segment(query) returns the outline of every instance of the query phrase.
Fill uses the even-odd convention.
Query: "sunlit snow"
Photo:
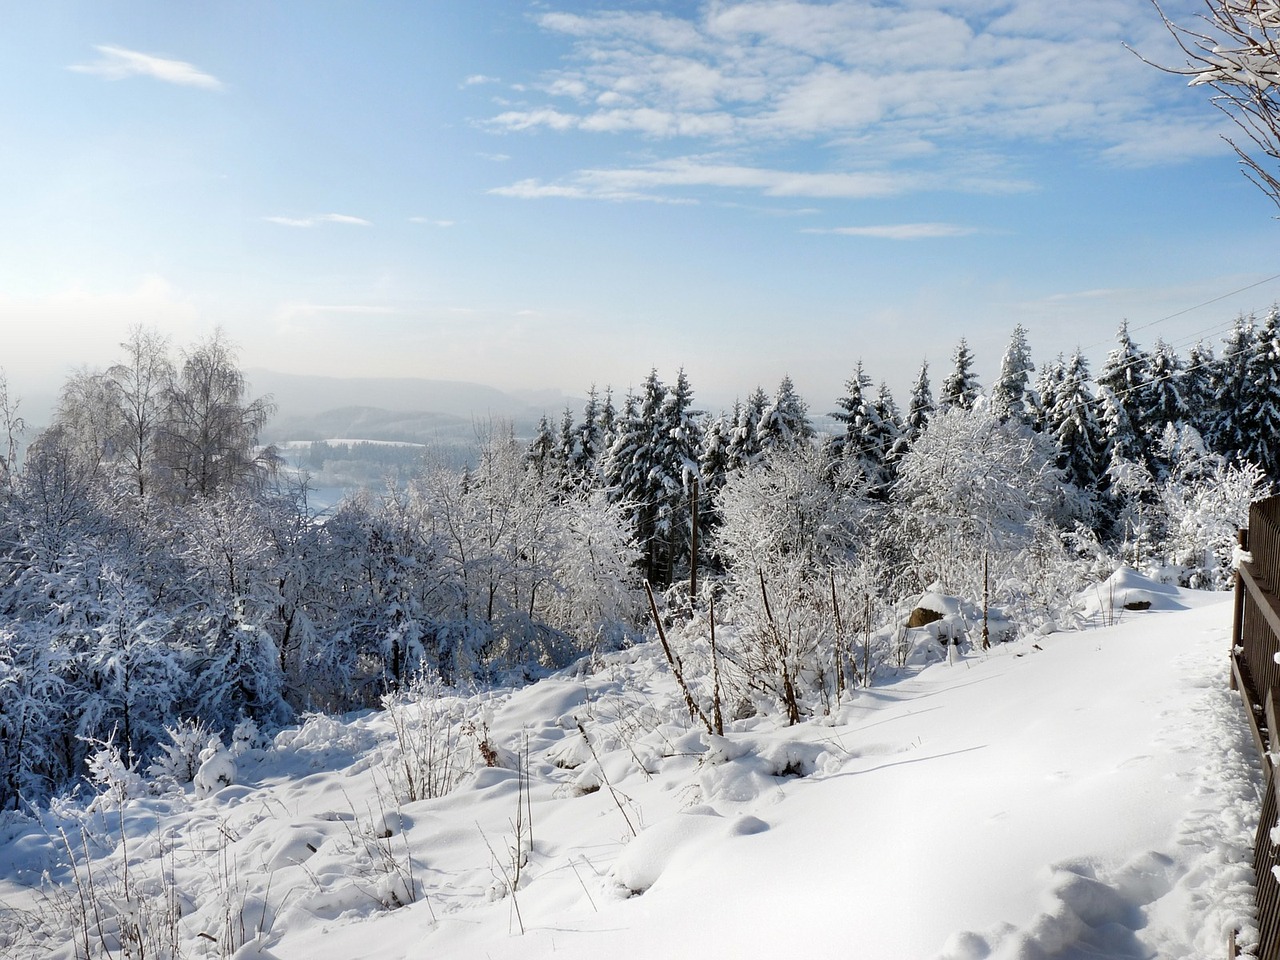
[[[1250,853],[1256,820],[1257,770],[1238,699],[1226,682],[1230,597],[1159,588],[1124,575],[1114,586],[1116,595],[1148,595],[1164,610],[1116,611],[1113,625],[1028,638],[901,673],[792,728],[777,716],[728,722],[723,739],[692,725],[659,648],[646,644],[527,687],[400,706],[400,738],[389,714],[367,713],[339,720],[317,716],[236,758],[229,771],[237,781],[200,800],[192,789],[87,814],[82,803],[58,803],[39,820],[9,819],[0,838],[0,900],[6,908],[0,942],[8,958],[76,958],[85,943],[115,945],[133,918],[172,919],[181,956],[331,960],[414,957],[459,958],[845,957],[886,958],[1204,957],[1222,955],[1232,927],[1253,938]],[[406,764],[432,767],[444,797],[406,801]],[[88,894],[104,904],[95,916],[77,907]],[[399,748],[431,741],[434,755]]]

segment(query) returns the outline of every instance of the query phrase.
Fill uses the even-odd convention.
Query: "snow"
[[[0,821],[0,928],[0,954],[17,959],[74,957],[79,939],[69,850],[102,899],[121,889],[103,930],[118,939],[138,912],[179,901],[184,956],[324,960],[353,958],[647,958],[665,956],[934,958],[946,960],[1222,956],[1231,927],[1253,934],[1251,853],[1259,776],[1237,694],[1229,690],[1225,670],[1231,607],[1228,596],[1167,588],[1122,570],[1100,595],[1117,598],[1100,627],[1021,640],[914,669],[848,698],[830,714],[787,728],[777,716],[732,721],[721,738],[692,725],[661,654],[649,643],[521,689],[476,694],[439,716],[469,716],[450,740],[464,776],[447,795],[408,802],[396,796],[396,766],[405,757],[388,713],[317,717],[277,736],[274,746],[227,757],[232,786],[131,800],[112,812],[63,801],[42,817]],[[1124,611],[1121,598],[1150,598],[1150,611]],[[482,740],[496,749],[503,767],[484,767]]]
[[[1136,609],[1167,610],[1182,608],[1182,591],[1175,587],[1143,576],[1128,566],[1121,566],[1111,576],[1101,583],[1088,588],[1080,595],[1078,604],[1086,618],[1102,618],[1104,622],[1123,611]]]

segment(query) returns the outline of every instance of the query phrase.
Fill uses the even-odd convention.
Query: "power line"
[[[1174,313],[1162,318],[1134,327],[1135,331],[1142,330],[1163,323],[1201,308],[1221,301],[1267,283],[1280,279],[1280,274],[1276,274],[1235,290]]]

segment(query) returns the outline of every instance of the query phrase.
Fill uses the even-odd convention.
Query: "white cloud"
[[[964,179],[953,176],[889,170],[812,172],[747,166],[704,157],[681,157],[637,167],[579,170],[566,181],[549,183],[534,178],[490,190],[491,194],[526,199],[550,198],[692,202],[698,199],[687,195],[690,190],[711,189],[752,192],[770,197],[856,200],[897,196],[918,191],[945,187],[979,193],[1006,193],[1027,189],[1025,181],[976,176]]]
[[[526,99],[488,119],[495,130],[635,134],[656,141],[694,138],[747,157],[745,148],[829,146],[861,164],[911,162],[936,183],[945,176],[960,186],[984,179],[961,169],[955,155],[980,147],[986,154],[985,179],[1004,183],[1027,144],[1073,144],[1105,162],[1129,165],[1204,155],[1220,147],[1205,144],[1204,106],[1125,49],[1122,40],[1158,58],[1169,50],[1164,27],[1144,4],[1120,5],[1111,0],[1075,0],[1071,5],[1047,5],[1041,0],[969,0],[965,3],[771,0],[701,4],[691,16],[649,12],[549,12],[536,19],[541,28],[568,38],[571,53],[545,71]],[[541,189],[584,190],[578,174],[567,182]],[[1138,132],[1157,127],[1166,135],[1147,137]]]
[[[496,83],[500,82],[500,78],[479,74],[476,74],[466,77],[461,86],[472,86]]]
[[[94,48],[102,55],[99,59],[90,63],[73,65],[68,68],[73,71],[96,75],[112,80],[117,80],[135,76],[146,76],[169,83],[211,90],[221,90],[224,86],[220,80],[187,62],[163,58],[109,45],[98,45]]]
[[[322,223],[334,223],[361,226],[372,226],[372,222],[364,218],[336,213],[324,214],[300,218],[296,218],[284,216],[264,216],[262,220],[284,226],[299,228],[310,228]]]
[[[410,223],[432,225],[442,228],[454,227],[457,221],[440,219],[435,219],[419,216],[413,216],[408,218]]]
[[[895,240],[915,240],[966,236],[977,232],[975,228],[955,224],[926,222],[852,227],[826,228],[811,228],[800,231],[806,233],[866,237]]]

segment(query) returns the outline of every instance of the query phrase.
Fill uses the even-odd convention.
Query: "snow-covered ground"
[[[556,958],[749,957],[969,958],[1218,957],[1236,925],[1253,938],[1251,853],[1258,775],[1238,701],[1226,682],[1230,597],[1179,591],[1111,626],[1018,641],[928,666],[847,698],[832,714],[789,728],[777,716],[735,721],[720,739],[691,724],[659,649],[648,644],[523,689],[419,703],[340,721],[318,717],[237,758],[237,783],[198,799],[194,793],[131,800],[120,809],[74,818],[75,804],[62,804],[43,820],[0,824],[0,954],[15,958],[73,958],[105,930],[109,956],[128,957],[128,930],[139,917],[169,932],[168,955],[311,960],[422,957]],[[409,800],[450,784],[444,797]]]

